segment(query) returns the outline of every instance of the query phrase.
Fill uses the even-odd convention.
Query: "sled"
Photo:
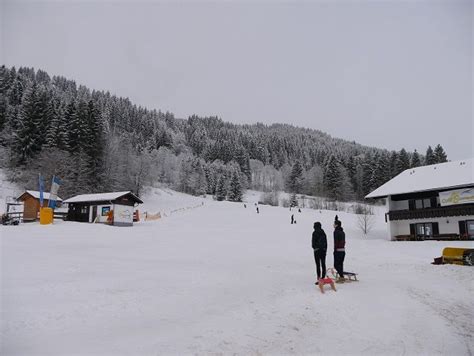
[[[344,276],[344,277],[346,280],[347,281],[358,281],[357,276],[357,274],[352,272],[343,272]]]
[[[435,259],[435,264],[440,262],[443,264],[450,264],[463,265],[474,266],[474,249],[448,247],[447,247],[443,249],[441,261],[439,259]]]
[[[320,290],[323,295],[324,293],[324,286],[326,285],[330,285],[331,289],[336,292],[336,288],[333,279],[329,277],[324,277],[326,278],[320,278],[318,281],[318,285]]]
[[[357,275],[359,274],[352,272],[348,272],[344,271],[343,274],[344,274],[345,282],[349,282],[358,281]],[[337,280],[339,278],[339,274],[337,272],[334,268],[328,268],[326,273],[327,275],[331,275],[333,278]]]

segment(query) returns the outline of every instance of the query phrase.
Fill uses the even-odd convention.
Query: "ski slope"
[[[246,208],[240,203],[218,202],[161,189],[150,192],[141,211],[166,212],[160,221],[141,222],[130,228],[59,221],[51,226],[41,226],[35,223],[1,227],[1,355],[116,354],[299,354],[468,355],[474,352],[473,268],[453,265],[434,266],[429,263],[447,246],[474,247],[472,242],[387,242],[383,214],[378,214],[376,226],[367,238],[357,230],[355,214],[337,212],[346,232],[346,270],[360,273],[360,282],[337,285],[338,292],[327,291],[323,296],[315,284],[315,269],[311,246],[313,221],[320,221],[331,238],[335,212],[304,209],[299,213],[283,208],[260,206],[260,215],[256,213],[252,194]],[[327,265],[332,266],[332,241],[329,237]],[[297,220],[297,225],[289,225],[292,212]]]

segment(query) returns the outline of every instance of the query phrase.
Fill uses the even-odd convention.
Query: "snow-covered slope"
[[[251,204],[219,202],[164,190],[155,190],[147,197],[141,210],[174,212],[156,221],[141,222],[129,228],[84,223],[58,222],[51,226],[41,226],[35,223],[1,227],[1,321],[1,353],[6,354],[234,354],[360,354],[457,355],[473,353],[473,289],[472,268],[452,265],[434,266],[429,263],[448,245],[474,247],[472,242],[387,242],[383,215],[378,215],[375,229],[365,238],[356,227],[356,216],[343,212],[338,213],[346,232],[347,244],[346,270],[358,272],[361,282],[337,285],[338,291],[321,294],[315,285],[315,269],[311,245],[312,224],[320,220],[329,237],[328,268],[332,265],[332,228],[335,212],[303,209],[302,213],[294,213],[298,224],[290,225],[290,210],[283,208],[261,206],[259,215]]]
[[[7,202],[11,202],[20,195],[23,191],[21,188],[14,184],[9,182],[4,171],[0,168],[0,214],[5,212]]]

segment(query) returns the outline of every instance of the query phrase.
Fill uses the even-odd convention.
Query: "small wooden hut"
[[[23,213],[23,221],[34,221],[38,219],[40,208],[40,191],[27,190],[17,198],[17,201],[23,202],[24,206]],[[48,206],[50,194],[46,192],[43,195],[43,206],[46,207]],[[59,206],[62,201],[61,197],[57,197],[57,206]]]

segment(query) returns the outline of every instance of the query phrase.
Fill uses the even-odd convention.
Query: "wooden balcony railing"
[[[463,206],[454,206],[431,208],[415,210],[400,210],[392,211],[388,212],[388,217],[390,221],[401,220],[425,219],[434,218],[444,217],[463,216],[474,216],[474,204],[471,204]]]

